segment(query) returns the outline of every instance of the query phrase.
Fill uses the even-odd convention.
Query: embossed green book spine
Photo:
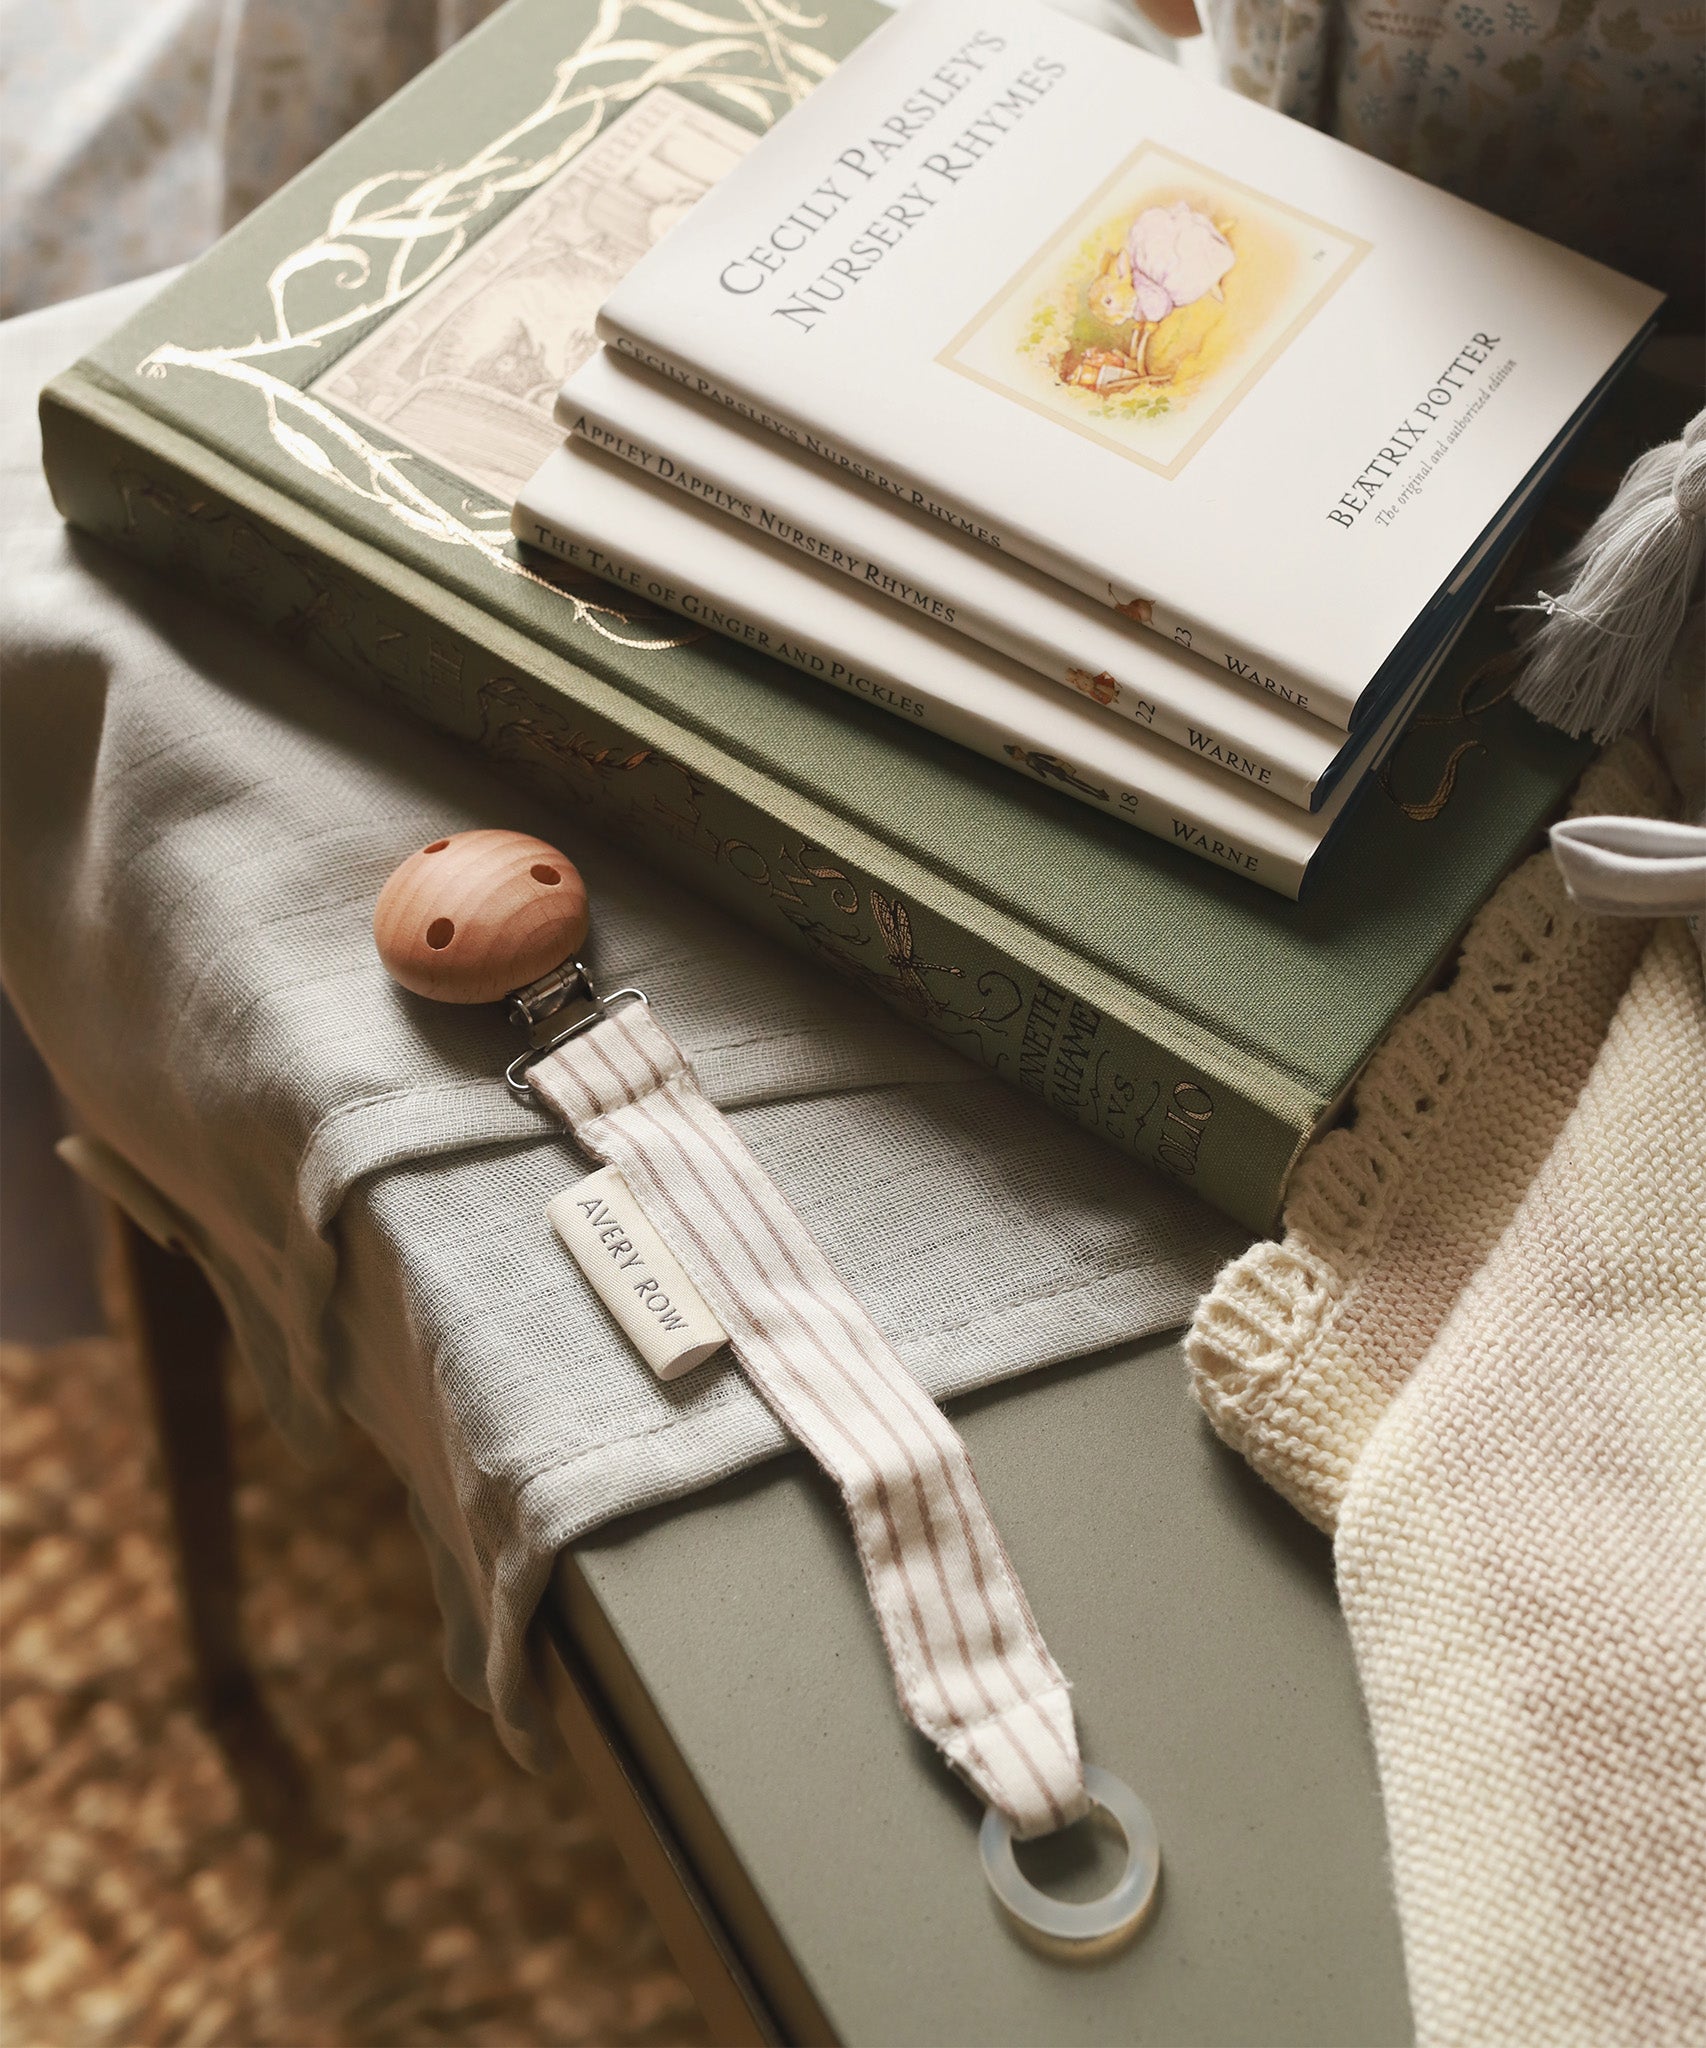
[[[288,640],[328,671],[479,744],[588,828],[606,831],[836,969],[1057,1110],[1166,1171],[1254,1229],[1272,1223],[1294,1157],[1580,767],[1585,752],[1467,683],[1499,632],[1480,626],[1436,687],[1414,740],[1346,822],[1318,887],[1293,905],[717,638],[693,638],[601,585],[554,583],[507,538],[509,495],[555,438],[549,404],[612,281],[768,123],[790,108],[881,15],[867,0],[804,10],[773,0],[515,1],[249,219],[43,396],[44,459],[66,517]]]

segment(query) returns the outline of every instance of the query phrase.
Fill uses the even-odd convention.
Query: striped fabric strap
[[[845,1501],[904,1710],[965,1780],[1025,1837],[1051,1832],[1089,1810],[1068,1689],[1042,1638],[993,1524],[960,1437],[904,1366],[723,1115],[702,1095],[684,1057],[644,1005],[624,1005],[531,1066],[527,1078],[593,1156],[620,1169],[634,1198],[718,1315],[743,1369],[781,1420],[833,1478]]]

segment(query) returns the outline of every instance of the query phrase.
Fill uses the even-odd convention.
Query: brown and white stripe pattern
[[[619,1168],[641,1208],[670,1246],[724,1326],[742,1367],[783,1422],[834,1478],[846,1503],[904,1710],[979,1794],[1009,1817],[1020,1837],[1050,1832],[1088,1810],[1068,1688],[1041,1637],[981,1495],[964,1444],[914,1380],[722,1114],[703,1097],[681,1052],[643,1006],[630,1004],[534,1064],[528,1078],[594,1156]]]

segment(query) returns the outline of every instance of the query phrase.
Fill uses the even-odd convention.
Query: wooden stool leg
[[[291,1847],[301,1848],[318,1839],[301,1764],[268,1710],[249,1663],[241,1626],[232,1436],[223,1355],[227,1324],[217,1298],[194,1260],[162,1248],[119,1214],[119,1279],[128,1303],[131,1332],[146,1379],[166,1487],[200,1715],[227,1759],[248,1819]]]
[[[193,1261],[163,1250],[126,1219],[121,1224],[123,1280],[133,1316],[133,1335],[147,1384],[167,1492],[180,1584],[201,1712],[215,1729],[239,1700],[254,1690],[241,1635],[230,1422],[222,1356],[226,1325],[218,1299]]]

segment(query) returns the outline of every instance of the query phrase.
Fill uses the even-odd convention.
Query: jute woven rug
[[[437,1611],[400,1491],[379,1457],[353,1435],[334,1468],[307,1471],[271,1435],[234,1371],[247,1628],[261,1685],[308,1771],[320,1841],[292,1850],[244,1823],[222,1755],[196,1722],[143,1392],[126,1349],[104,1338],[45,1348],[0,1346],[0,1721],[5,1773],[0,1938],[6,2048],[132,2048],[132,2044],[231,2044],[231,2048],[345,2048],[345,2044],[687,2044],[707,2039],[691,1999],[573,1777],[532,1781],[507,1760],[481,1716],[453,1695],[439,1667]]]

